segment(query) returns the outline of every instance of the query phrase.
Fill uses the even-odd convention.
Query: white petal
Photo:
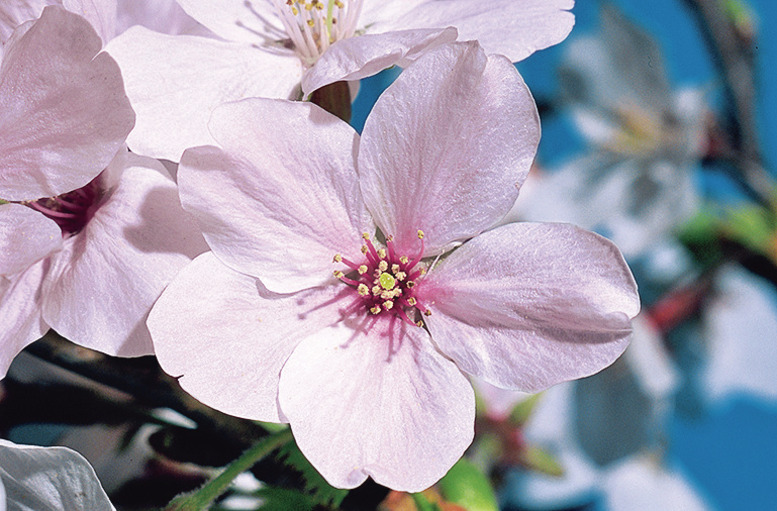
[[[352,128],[334,116],[309,103],[255,98],[223,105],[215,109],[210,129],[224,150],[213,147],[194,148],[185,153],[178,174],[183,204],[196,216],[205,236],[217,256],[233,268],[261,279],[268,288],[278,292],[293,292],[333,281],[332,271],[342,269],[332,264],[336,252],[354,261],[363,257],[360,251],[361,233],[374,231],[362,200],[355,165],[359,137]]]
[[[164,370],[178,379],[183,388],[203,403],[226,413],[256,420],[281,422],[285,420],[278,410],[277,401],[280,372],[290,353],[305,336],[322,329],[339,319],[339,302],[333,299],[347,287],[333,286],[290,295],[278,295],[267,291],[257,279],[235,272],[224,265],[211,253],[206,253],[196,259],[181,272],[160,298],[149,316],[148,325],[153,338],[157,357]]]
[[[326,479],[335,487],[354,488],[370,476],[378,483],[401,491],[419,491],[433,485],[457,461],[472,440],[474,419],[474,396],[471,386],[456,366],[433,348],[425,331],[398,321],[391,336],[385,332],[388,321],[373,326],[366,335],[341,324],[311,336],[296,348],[281,372],[280,407],[288,419],[300,449]]]
[[[512,64],[503,57],[487,57],[476,44],[471,42],[444,45],[428,53],[403,72],[379,99],[365,124],[359,156],[359,169],[366,203],[384,233],[393,234],[400,252],[413,253],[417,244],[416,231],[421,228],[426,234],[427,255],[438,253],[451,244],[465,240],[492,226],[507,213],[518,195],[518,188],[526,178],[539,141],[539,122],[534,102],[526,86]]]
[[[127,94],[137,114],[137,125],[128,138],[128,144],[134,152],[177,162],[186,148],[215,143],[207,127],[213,108],[222,103],[252,97],[290,98],[298,87],[302,72],[301,61],[290,53],[271,53],[243,44],[231,43],[195,36],[174,36],[157,33],[141,27],[133,27],[112,41],[106,48],[119,63],[126,83]]]
[[[62,231],[55,222],[47,218],[41,213],[20,204],[0,204],[0,275],[9,275],[21,272],[59,247],[62,243]]]
[[[19,445],[0,439],[0,479],[4,487],[9,509],[20,511],[78,511],[115,510],[101,486],[94,471],[87,461],[78,453],[64,447],[44,447]]]
[[[634,280],[618,249],[602,237],[567,224],[538,224],[521,223],[506,225],[482,234],[461,246],[438,265],[417,285],[420,301],[431,305],[433,313],[427,320],[433,338],[442,351],[456,361],[463,370],[499,387],[528,391],[537,391],[559,382],[589,375],[602,369],[614,361],[627,346],[631,330],[629,320],[639,312],[639,301]]]

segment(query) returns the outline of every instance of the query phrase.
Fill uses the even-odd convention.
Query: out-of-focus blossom
[[[640,308],[633,279],[616,247],[601,237],[566,224],[513,224],[488,231],[510,208],[527,173],[539,139],[537,112],[532,98],[508,58],[487,55],[472,41],[437,48],[408,68],[378,100],[360,137],[346,124],[312,104],[268,99],[250,99],[219,106],[209,126],[221,147],[196,147],[185,152],[178,175],[183,205],[195,215],[214,253],[200,256],[179,275],[158,301],[148,321],[160,363],[185,389],[210,406],[235,415],[270,421],[288,421],[303,453],[334,486],[354,487],[369,477],[392,488],[413,491],[429,487],[450,468],[473,438],[474,397],[464,371],[497,386],[536,391],[558,382],[594,373],[612,362],[628,344],[630,323]]]
[[[777,400],[777,315],[777,294],[771,285],[741,269],[731,267],[720,271],[716,280],[717,294],[703,311],[702,333],[708,349],[702,371],[701,388],[708,392],[708,399],[721,399],[738,394],[748,394],[771,400]]]
[[[0,510],[10,509],[16,511],[76,511],[115,510],[88,462],[78,452],[62,447],[44,447],[20,445],[0,439],[0,499],[5,493],[5,498],[0,501]]]
[[[672,91],[664,70],[661,53],[654,39],[627,20],[611,6],[603,6],[601,32],[596,36],[578,39],[568,45],[561,71],[562,90],[568,102],[579,130],[593,148],[592,153],[573,160],[557,171],[543,175],[533,193],[526,202],[517,205],[526,220],[569,221],[601,232],[613,239],[627,257],[639,254],[688,218],[696,209],[698,201],[694,183],[694,168],[702,152],[704,100],[701,90]]]
[[[159,32],[171,34],[186,34],[209,35],[209,31],[184,12],[175,0],[16,0],[0,4],[0,41],[5,41],[17,26],[27,21],[37,19],[45,7],[51,5],[60,6],[87,19],[101,38],[105,44],[114,37],[133,25],[142,25]]]
[[[0,76],[0,195],[6,202],[0,204],[0,284],[0,375],[4,375],[14,355],[51,327],[77,343],[114,355],[134,356],[152,353],[151,341],[144,323],[149,308],[171,277],[205,246],[201,237],[180,206],[175,185],[159,162],[128,153],[122,144],[133,123],[133,113],[123,91],[119,69],[109,55],[100,52],[100,38],[83,18],[54,5],[45,9],[38,21],[22,24],[5,44]]]
[[[613,465],[604,472],[601,484],[605,509],[612,511],[650,511],[655,510],[678,511],[705,511],[711,508],[678,470],[664,464],[660,460],[644,455],[636,455]]]
[[[215,143],[206,126],[213,108],[224,102],[253,97],[295,98],[313,91],[332,82],[365,78],[393,65],[405,66],[416,59],[426,50],[457,39],[478,39],[489,53],[501,53],[516,61],[564,39],[572,28],[574,17],[568,10],[573,6],[573,0],[493,0],[486,2],[467,0],[320,0],[288,2],[284,0],[178,0],[185,11],[224,39],[166,36],[141,28],[132,29],[109,45],[108,49],[122,67],[131,101],[138,115],[138,124],[128,140],[131,149],[142,154],[177,161],[187,147]]]

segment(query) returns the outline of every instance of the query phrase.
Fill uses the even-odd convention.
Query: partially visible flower
[[[561,84],[579,131],[593,148],[589,154],[573,160],[557,171],[541,176],[529,201],[517,205],[525,219],[551,221],[567,221],[599,231],[614,240],[627,257],[639,254],[684,221],[695,211],[698,201],[693,175],[695,166],[702,153],[704,98],[700,90],[672,91],[663,66],[661,52],[654,39],[630,22],[612,6],[602,6],[602,29],[599,35],[576,40],[569,44],[561,71]]]
[[[114,510],[93,469],[81,455],[70,449],[62,447],[45,447],[18,445],[0,438],[0,510],[29,511],[77,511]]]
[[[5,44],[0,73],[0,193],[0,303],[0,376],[4,375],[15,355],[51,327],[75,342],[113,355],[134,356],[152,353],[151,341],[143,321],[152,303],[177,270],[203,249],[202,239],[179,205],[176,186],[159,162],[128,153],[122,144],[133,123],[133,114],[123,90],[118,66],[106,53],[100,53],[101,41],[86,20],[59,7],[46,7],[39,20],[21,25]]]
[[[746,394],[777,402],[777,352],[774,348],[777,344],[777,294],[770,284],[741,269],[726,266],[715,278],[717,293],[702,312],[702,338],[706,340],[706,354],[702,369],[700,387],[705,392],[707,400],[717,400],[741,394]]]
[[[141,28],[131,29],[109,45],[108,49],[122,67],[129,96],[138,115],[138,124],[128,140],[131,149],[142,154],[177,161],[187,147],[215,143],[206,126],[213,108],[222,103],[252,97],[296,98],[323,86],[341,80],[355,81],[395,65],[404,67],[428,49],[457,39],[478,39],[488,52],[505,54],[513,61],[522,60],[535,51],[557,43],[564,39],[572,28],[574,17],[568,10],[573,6],[573,0],[375,0],[178,0],[186,12],[224,39],[164,36]]]
[[[186,150],[178,176],[183,204],[197,219],[213,252],[199,257],[183,270],[158,301],[148,320],[160,365],[200,401],[225,412],[254,419],[290,423],[300,449],[333,486],[355,487],[369,476],[388,487],[410,491],[425,489],[442,476],[461,455],[473,437],[474,403],[472,388],[463,373],[477,375],[493,385],[530,391],[594,373],[612,362],[625,349],[639,303],[633,278],[615,246],[599,236],[565,224],[514,224],[487,231],[508,212],[528,171],[539,140],[538,114],[527,88],[507,58],[486,55],[474,41],[441,46],[412,64],[378,100],[360,137],[344,122],[309,103],[253,98],[217,107],[209,126],[220,145]]]
[[[16,0],[0,4],[0,42],[5,42],[16,27],[27,21],[38,19],[45,7],[51,5],[61,6],[74,13],[82,16],[88,20],[105,44],[131,26],[139,24],[159,32],[173,34],[185,34],[211,35],[210,31],[185,14],[174,0]]]

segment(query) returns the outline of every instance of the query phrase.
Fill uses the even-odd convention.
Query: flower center
[[[334,270],[334,276],[353,288],[356,295],[353,302],[347,309],[346,314],[364,312],[377,317],[383,316],[397,317],[413,325],[423,326],[423,322],[418,318],[420,314],[430,316],[431,310],[420,302],[415,292],[417,281],[426,274],[426,268],[418,265],[424,253],[423,232],[419,230],[418,235],[421,244],[419,252],[412,260],[407,255],[398,255],[395,251],[392,236],[386,237],[386,248],[376,248],[367,233],[363,234],[364,243],[361,250],[365,257],[361,264],[350,261],[339,254],[335,255],[333,262],[345,264],[348,271]]]
[[[353,36],[356,30],[357,22],[362,8],[363,0],[272,0],[295,50],[303,61],[310,66],[336,41]]]
[[[98,207],[101,196],[100,175],[99,175],[82,188],[54,197],[44,198],[32,201],[21,202],[25,205],[40,212],[57,223],[62,231],[63,236],[75,234],[81,231],[93,216]]]

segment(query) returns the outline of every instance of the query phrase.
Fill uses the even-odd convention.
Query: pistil
[[[32,201],[21,202],[25,205],[41,213],[55,222],[61,229],[63,236],[68,236],[80,232],[92,217],[98,206],[101,197],[100,176],[98,176],[82,188],[69,192],[59,196],[43,198]]]

